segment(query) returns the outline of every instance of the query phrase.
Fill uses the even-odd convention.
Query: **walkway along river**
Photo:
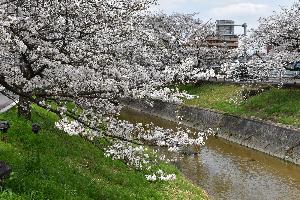
[[[196,156],[186,156],[175,165],[189,178],[195,183],[207,191],[211,199],[220,200],[218,199],[239,200],[300,200],[300,167],[267,155],[233,143],[220,139],[211,136],[206,143],[201,149],[200,154]],[[158,126],[169,128],[173,128],[179,125],[169,121],[127,108],[122,111],[121,118],[133,122],[141,122],[148,123],[152,122]]]

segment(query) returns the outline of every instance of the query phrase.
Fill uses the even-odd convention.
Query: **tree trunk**
[[[23,117],[27,119],[31,119],[31,102],[25,97],[21,97],[20,95],[19,99],[18,108],[18,115]]]

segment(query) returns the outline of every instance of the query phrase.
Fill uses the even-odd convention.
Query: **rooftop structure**
[[[210,47],[220,47],[237,48],[238,46],[238,37],[235,33],[235,26],[241,26],[244,27],[244,33],[246,36],[246,32],[247,24],[237,25],[235,23],[233,20],[217,20],[216,23],[216,30],[217,36],[211,37],[210,36],[207,40],[209,44]]]
[[[234,34],[234,21],[232,20],[217,20],[216,23],[216,30],[218,35],[225,36],[233,36]]]

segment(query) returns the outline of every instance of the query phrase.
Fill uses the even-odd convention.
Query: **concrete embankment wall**
[[[128,100],[128,99],[123,102],[129,107],[156,116],[173,121],[178,122],[178,116],[182,116],[182,124],[201,130],[211,128],[215,130],[218,137],[231,141],[268,154],[291,162],[300,165],[300,130],[280,126],[276,124],[254,119],[248,119],[220,113],[210,110],[158,101],[153,102],[152,106],[140,100]]]

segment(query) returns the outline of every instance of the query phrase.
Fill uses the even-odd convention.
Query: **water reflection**
[[[205,189],[209,194],[212,199],[249,200],[300,200],[300,167],[280,160],[250,149],[221,139],[210,137],[202,149],[200,154],[196,156],[185,156],[182,160],[177,163],[178,168],[195,183]],[[159,126],[167,128],[176,128],[178,125],[172,122],[128,109],[124,109],[120,117],[126,119],[132,122],[141,122],[148,123],[152,122]]]

